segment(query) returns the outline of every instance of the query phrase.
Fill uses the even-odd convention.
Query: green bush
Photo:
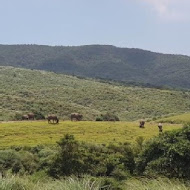
[[[103,121],[103,118],[102,117],[98,117],[97,116],[96,121]]]
[[[53,160],[52,164],[50,165],[49,174],[54,177],[57,177],[75,175],[80,176],[86,174],[97,177],[102,176],[113,177],[118,180],[123,180],[132,174],[135,168],[134,155],[132,150],[130,146],[122,144],[119,146],[111,145],[107,147],[100,145],[90,145],[76,141],[72,135],[67,134],[58,144],[60,149],[58,153]]]
[[[1,150],[0,153],[0,167],[1,173],[5,174],[8,170],[10,170],[14,173],[18,173],[22,167],[20,155],[15,151],[13,150]]]
[[[35,111],[34,110],[35,119],[38,120],[44,120],[45,118],[45,117],[41,112]]]
[[[97,116],[96,121],[119,121],[119,117],[116,115],[112,113],[107,113],[105,114],[101,114],[98,118]]]
[[[139,174],[156,175],[163,175],[169,177],[186,178],[190,178],[190,126],[187,126],[182,129],[177,131],[167,132],[153,139],[146,144],[139,156],[137,164],[137,170]]]
[[[16,113],[14,117],[14,120],[22,120],[22,114],[20,113]]]

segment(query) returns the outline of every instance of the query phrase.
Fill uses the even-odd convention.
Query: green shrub
[[[100,114],[102,115],[98,117],[97,116],[96,121],[119,121],[119,117],[116,115],[112,113],[108,113],[104,114]]]
[[[20,113],[16,113],[14,117],[14,120],[22,120],[22,114]]]
[[[35,119],[38,120],[44,120],[45,118],[45,117],[41,112],[35,111],[34,110]]]
[[[113,177],[116,179],[121,180],[125,179],[132,174],[135,168],[134,155],[132,150],[130,146],[122,144],[118,146],[112,145],[108,146],[108,147],[100,145],[89,145],[84,143],[80,143],[74,139],[74,136],[67,134],[58,144],[60,149],[58,153],[53,160],[49,170],[49,174],[54,177],[57,177],[75,175],[80,176],[86,174],[93,176],[102,176]]]
[[[98,117],[97,116],[96,121],[103,121],[103,118],[102,117]]]
[[[165,133],[153,139],[146,144],[139,156],[137,164],[137,169],[139,173],[139,174],[156,175],[163,175],[169,177],[186,178],[190,178],[190,126],[187,126],[180,130]]]
[[[10,170],[14,173],[18,173],[21,169],[22,167],[20,155],[15,151],[13,150],[1,150],[0,153],[0,169],[2,173],[6,173],[9,169]]]

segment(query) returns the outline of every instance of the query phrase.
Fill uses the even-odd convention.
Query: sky
[[[81,45],[100,44],[113,45],[119,47],[139,48],[159,52],[166,53],[190,55],[190,0],[0,0],[0,44],[28,44],[51,45],[76,46]]]

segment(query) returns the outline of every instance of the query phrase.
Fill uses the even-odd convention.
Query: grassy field
[[[181,123],[185,124],[186,123],[190,123],[190,113],[186,113],[182,114],[174,116],[164,118],[159,120],[160,121],[166,123],[174,123],[178,124]]]
[[[20,146],[24,146],[47,145],[54,144],[67,133],[72,134],[80,141],[84,141],[90,143],[99,143],[103,144],[125,142],[134,142],[138,136],[143,136],[145,140],[159,134],[158,130],[157,123],[152,122],[146,123],[145,127],[144,129],[140,129],[137,122],[93,122],[87,121],[79,122],[63,121],[58,124],[47,124],[47,121],[26,121],[22,122],[8,122],[0,123],[0,147]],[[179,124],[164,124],[163,129],[165,131],[177,129],[183,126]]]

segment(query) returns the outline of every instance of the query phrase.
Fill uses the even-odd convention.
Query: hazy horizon
[[[0,0],[1,4],[0,9],[0,19],[1,23],[0,38],[0,44],[34,44],[56,46],[74,46],[98,44],[102,45],[109,44],[118,47],[137,48],[161,53],[190,55],[189,37],[190,29],[190,1],[186,0],[100,0],[95,1],[81,0],[53,0],[35,0],[31,1],[27,0],[19,0],[15,1],[9,0]]]

